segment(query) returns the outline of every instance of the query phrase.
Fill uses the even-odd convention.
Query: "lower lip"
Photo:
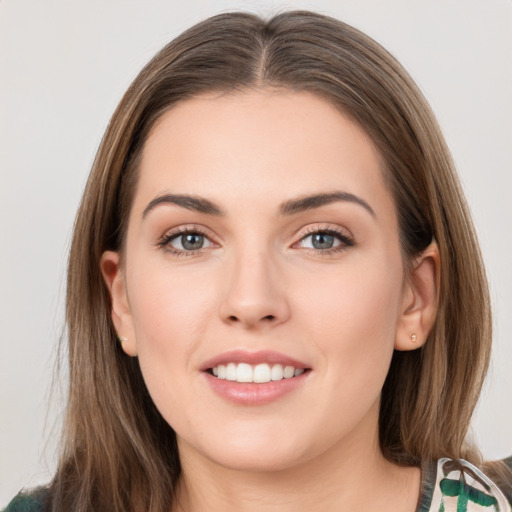
[[[290,393],[303,385],[311,371],[307,371],[299,376],[265,383],[241,383],[217,378],[209,373],[203,372],[207,382],[215,392],[223,398],[235,403],[243,405],[262,405],[270,403]]]

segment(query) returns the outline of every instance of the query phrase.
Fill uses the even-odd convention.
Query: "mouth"
[[[304,387],[309,379],[312,369],[309,365],[299,360],[271,350],[265,350],[255,351],[235,349],[219,355],[205,362],[200,369],[205,381],[215,393],[224,399],[239,405],[255,406],[268,404]]]
[[[229,362],[226,364],[220,364],[207,369],[207,373],[219,379],[241,383],[265,383],[298,377],[309,369],[289,365],[261,363],[255,364]]]

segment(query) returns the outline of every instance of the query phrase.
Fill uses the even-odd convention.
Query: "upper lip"
[[[231,363],[245,363],[253,365],[262,363],[273,364],[281,364],[285,366],[292,366],[296,369],[306,369],[310,367],[308,365],[296,359],[275,351],[266,350],[254,351],[249,351],[241,349],[235,349],[223,353],[213,357],[205,362],[200,368],[201,371],[205,371],[219,365]]]

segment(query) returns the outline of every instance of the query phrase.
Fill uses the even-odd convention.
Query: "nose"
[[[278,269],[275,261],[264,251],[256,255],[245,256],[239,256],[227,272],[225,294],[220,305],[220,314],[223,321],[229,324],[238,325],[246,329],[256,329],[268,326],[276,326],[288,320],[290,314],[283,274]]]

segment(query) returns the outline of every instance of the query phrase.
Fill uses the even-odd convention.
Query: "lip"
[[[303,385],[311,372],[307,371],[299,376],[278,381],[272,381],[264,383],[241,383],[220,379],[206,372],[201,374],[213,391],[224,399],[237,404],[250,406],[263,405],[273,402],[299,388]]]
[[[255,365],[260,363],[275,364],[281,364],[285,366],[293,366],[294,368],[309,369],[310,367],[305,363],[293,358],[274,351],[267,350],[251,352],[251,351],[237,349],[222,353],[206,361],[200,368],[201,371],[205,371],[221,364],[236,363],[245,363]]]
[[[244,350],[232,350],[209,359],[201,367],[201,375],[212,390],[223,399],[236,404],[249,406],[264,405],[273,402],[303,386],[311,372],[311,368],[306,364],[296,359],[274,351],[260,351],[252,352]],[[302,374],[296,377],[263,383],[241,383],[218,378],[207,371],[216,366],[229,363],[244,363],[255,365],[260,363],[279,364],[307,370]]]

